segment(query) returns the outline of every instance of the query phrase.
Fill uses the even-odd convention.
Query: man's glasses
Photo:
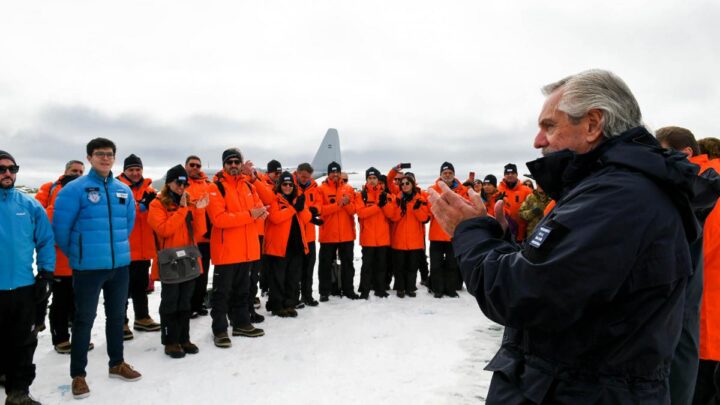
[[[229,159],[225,161],[225,164],[230,165],[228,166],[235,165],[240,165],[242,164],[241,160],[237,159]]]
[[[114,152],[106,152],[100,151],[96,151],[91,154],[94,156],[100,158],[106,158],[110,159],[114,158],[115,155]]]
[[[196,168],[200,169],[202,166],[201,164],[197,163],[189,163],[188,166],[192,168]]]
[[[12,174],[16,174],[19,170],[19,166],[15,165],[12,165],[8,166],[0,166],[0,174],[3,174],[7,172],[5,171],[9,171]]]

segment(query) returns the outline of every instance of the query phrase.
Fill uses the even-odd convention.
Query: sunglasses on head
[[[225,161],[225,164],[230,165],[240,165],[242,162],[238,159],[229,159]]]
[[[19,170],[19,166],[15,165],[11,165],[9,166],[0,166],[0,174],[4,174],[7,170],[8,171],[13,174],[16,174]]]
[[[189,163],[188,166],[192,168],[201,168],[202,166],[201,164],[197,163]]]

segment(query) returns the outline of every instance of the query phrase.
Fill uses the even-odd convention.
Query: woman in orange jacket
[[[416,278],[420,261],[423,257],[425,237],[424,224],[431,218],[426,198],[422,194],[416,187],[415,179],[408,172],[400,183],[400,192],[396,197],[391,219],[395,224],[392,235],[393,263],[393,268],[395,272],[395,286],[398,298],[404,298],[405,294],[411,297],[416,297]]]
[[[207,195],[193,203],[185,188],[189,185],[187,172],[180,164],[167,171],[165,185],[159,197],[151,202],[148,213],[148,223],[155,233],[157,250],[196,244],[195,240],[200,240],[206,231],[206,222],[204,208],[209,204]],[[193,354],[198,353],[199,348],[190,341],[189,330],[189,322],[191,314],[191,301],[196,280],[192,279],[184,282],[172,284],[162,283],[160,310],[161,332],[161,341],[165,346],[165,354],[173,358],[183,358],[186,353]]]
[[[302,265],[304,256],[309,252],[305,230],[305,225],[311,220],[311,213],[305,205],[306,195],[298,195],[297,188],[293,176],[288,172],[283,172],[280,176],[276,191],[276,198],[270,206],[264,241],[264,252],[268,260],[269,286],[269,297],[265,308],[274,315],[282,317],[297,317],[295,307],[298,303],[299,288]]]

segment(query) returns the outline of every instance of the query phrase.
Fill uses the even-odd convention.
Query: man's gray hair
[[[79,164],[83,166],[84,168],[84,164],[82,161],[76,160],[71,160],[67,162],[65,166],[65,170],[66,170],[70,169],[72,165],[77,164]]]
[[[602,121],[603,135],[608,138],[616,136],[634,127],[643,126],[640,108],[633,94],[623,80],[611,72],[603,70],[591,69],[565,78],[557,82],[546,85],[542,88],[542,92],[546,97],[559,89],[563,92],[557,109],[567,113],[572,122],[577,123],[590,109],[600,109],[603,113]]]

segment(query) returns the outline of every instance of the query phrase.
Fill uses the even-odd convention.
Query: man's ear
[[[586,129],[587,133],[585,137],[586,142],[592,144],[596,143],[602,138],[603,134],[602,120],[603,116],[603,111],[599,109],[592,109],[587,112],[586,117]]]

